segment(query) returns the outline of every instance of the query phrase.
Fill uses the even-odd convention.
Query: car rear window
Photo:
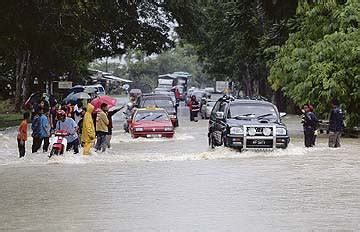
[[[171,99],[172,98],[164,99],[166,98],[161,99],[149,98],[148,99],[144,99],[142,103],[142,107],[151,107],[166,108],[173,107],[173,103]]]

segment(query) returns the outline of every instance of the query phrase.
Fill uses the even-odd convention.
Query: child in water
[[[30,116],[31,115],[27,112],[26,111],[23,115],[23,119],[20,124],[19,126],[17,138],[19,153],[19,158],[21,158],[25,156],[25,143],[27,140],[27,136],[28,122],[27,122]]]

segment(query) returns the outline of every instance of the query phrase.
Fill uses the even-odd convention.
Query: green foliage
[[[249,95],[258,94],[266,95],[267,91],[266,84],[267,70],[266,66],[267,54],[264,54],[264,49],[270,46],[283,43],[286,39],[286,33],[283,20],[287,18],[289,13],[293,12],[296,6],[296,2],[288,1],[279,1],[275,4],[274,1],[248,0],[242,1],[207,1],[203,4],[199,3],[197,7],[198,16],[195,18],[198,22],[193,33],[189,33],[182,37],[191,43],[195,44],[201,58],[204,62],[205,71],[214,78],[221,80],[225,79],[234,81],[237,87],[243,90],[245,94]]]
[[[175,45],[170,38],[171,30],[168,23],[173,22],[176,17],[184,17],[183,13],[177,12],[187,7],[187,4],[182,5],[157,1],[119,1],[115,0],[103,1],[87,1],[77,0],[73,1],[3,0],[0,4],[0,62],[12,67],[12,83],[16,84],[16,104],[18,108],[21,102],[20,98],[30,94],[29,90],[35,76],[39,79],[40,87],[43,82],[54,79],[67,73],[70,80],[77,81],[91,60],[97,58],[123,54],[130,49],[138,49],[143,51],[147,54],[158,53]],[[192,20],[192,16],[185,19],[179,19],[179,29],[184,29]]]
[[[360,3],[356,0],[349,0],[344,4],[339,4],[334,1],[330,0],[320,3],[311,5],[304,3],[299,5],[298,11],[296,16],[289,26],[293,30],[285,44],[280,47],[273,47],[266,51],[276,53],[275,59],[269,62],[270,72],[269,81],[275,90],[283,90],[285,94],[299,104],[310,103],[314,104],[317,110],[322,116],[326,116],[329,111],[329,103],[332,98],[338,98],[343,105],[347,113],[347,122],[351,126],[360,124],[360,116],[359,112],[360,104],[360,34],[359,30],[360,20]]]

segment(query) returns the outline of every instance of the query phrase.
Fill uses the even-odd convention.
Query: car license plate
[[[147,137],[150,138],[160,138],[163,136],[160,134],[148,134]]]
[[[253,144],[261,145],[265,145],[265,143],[266,145],[265,140],[253,140]]]

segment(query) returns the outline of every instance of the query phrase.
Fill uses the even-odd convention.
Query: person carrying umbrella
[[[88,155],[90,154],[90,150],[93,144],[96,137],[95,133],[95,129],[92,117],[92,114],[94,110],[94,106],[93,105],[89,103],[86,108],[86,112],[83,119],[83,125],[82,129],[81,140],[84,146],[83,155]]]
[[[106,103],[102,103],[99,110],[98,111],[96,119],[96,133],[97,139],[95,147],[97,153],[100,150],[105,153],[107,144],[106,140],[106,136],[108,135],[108,130],[109,120],[107,114],[108,109],[108,105]]]

